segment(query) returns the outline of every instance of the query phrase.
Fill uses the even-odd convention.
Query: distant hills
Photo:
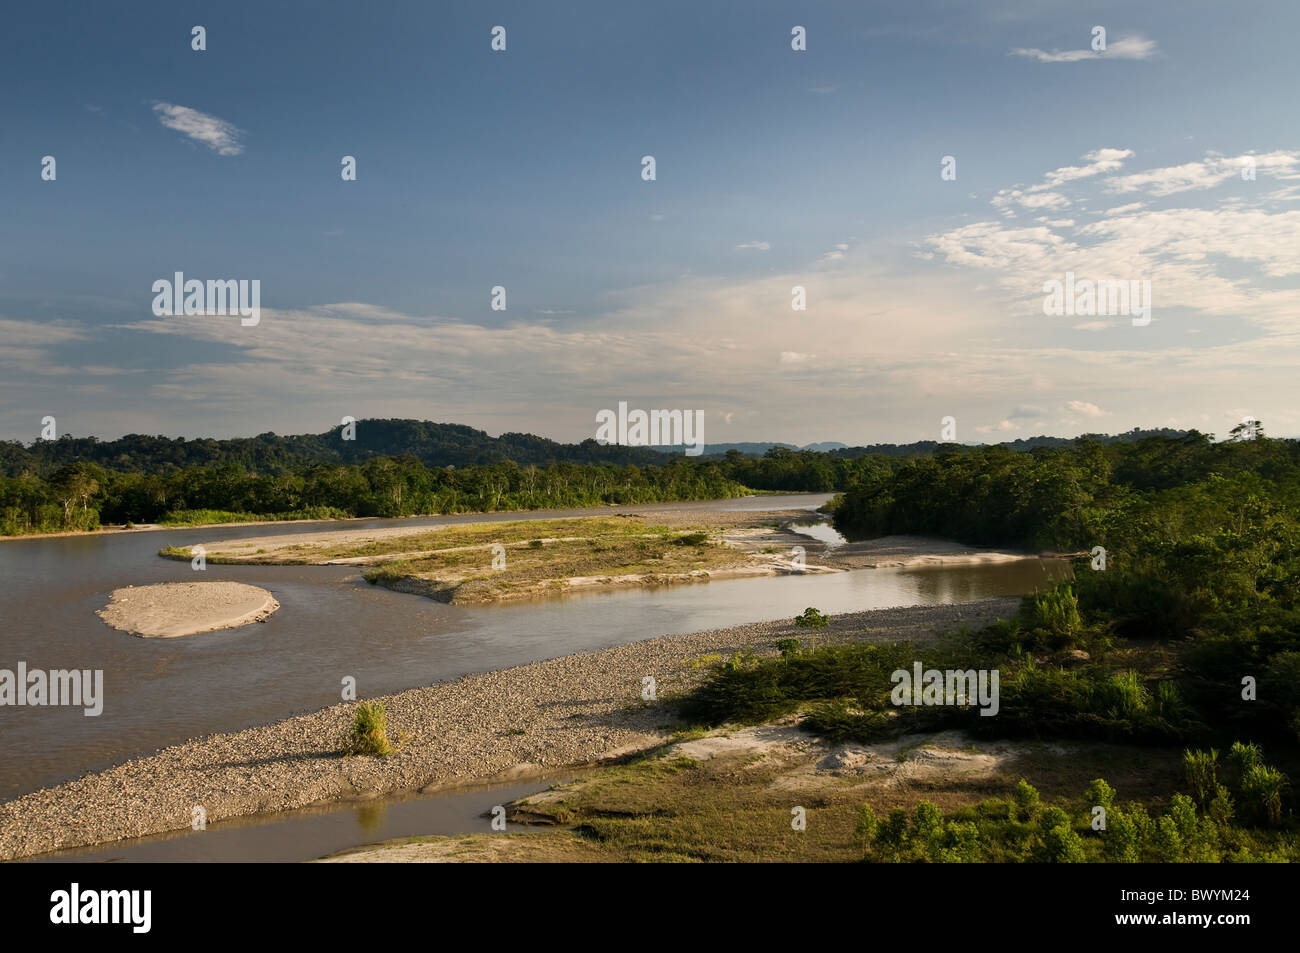
[[[261,434],[255,437],[224,439],[199,438],[191,439],[131,434],[115,440],[65,436],[53,441],[36,441],[28,447],[17,441],[0,442],[0,474],[13,477],[25,472],[41,476],[67,463],[88,462],[123,472],[165,472],[177,469],[233,465],[252,472],[275,474],[317,463],[356,464],[380,456],[411,456],[432,467],[487,465],[511,460],[520,465],[553,463],[662,465],[670,455],[682,454],[682,448],[601,446],[593,439],[569,445],[531,434],[508,433],[495,437],[466,425],[404,419],[363,419],[355,424],[355,440],[343,440],[341,426],[319,434],[293,435]],[[833,458],[854,458],[871,454],[902,456],[932,453],[951,444],[923,441],[909,444],[882,444],[852,447],[836,442],[822,442],[799,448],[789,444],[764,442],[708,444],[701,459],[721,459],[730,451],[750,457],[776,453],[824,453]],[[1182,437],[1185,431],[1135,429],[1121,435],[1085,435],[1100,442],[1133,441],[1153,436]],[[1072,439],[1042,436],[1002,444],[1015,451],[1069,445]]]

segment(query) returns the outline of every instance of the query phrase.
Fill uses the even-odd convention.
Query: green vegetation
[[[1199,811],[1192,797],[1175,793],[1163,813],[1153,817],[1145,806],[1133,802],[1121,808],[1114,805],[1115,792],[1103,779],[1096,779],[1077,802],[1045,807],[1036,789],[1021,779],[1010,798],[994,798],[955,810],[947,816],[933,803],[921,800],[910,813],[900,806],[879,820],[870,805],[861,805],[855,832],[868,862],[1040,862],[1063,863],[1106,862],[1300,862],[1300,840],[1285,833],[1233,824],[1230,817]]]
[[[337,427],[323,434],[192,440],[132,435],[111,441],[65,436],[25,446],[16,441],[0,441],[0,535],[98,529],[101,524],[160,523],[172,514],[178,523],[196,522],[186,511],[213,511],[222,515],[203,522],[310,518],[323,511],[357,517],[382,517],[726,498],[752,492],[843,490],[887,479],[910,459],[947,451],[935,442],[840,449],[827,453],[773,448],[760,458],[732,451],[720,457],[690,458],[643,448],[598,445],[593,439],[569,446],[527,434],[505,434],[495,438],[467,426],[408,420],[358,420],[354,440],[345,440]],[[1006,452],[1078,444],[1050,437],[1011,443]],[[1097,437],[1097,441],[1133,441],[1140,432],[1116,437]]]
[[[344,754],[349,755],[363,755],[386,757],[396,750],[387,737],[387,718],[384,703],[363,701],[359,703],[356,709],[351,732],[344,745]]]
[[[357,517],[390,517],[724,498],[746,495],[747,489],[724,476],[716,465],[666,457],[664,466],[580,465],[569,463],[522,467],[510,461],[462,468],[430,468],[412,458],[377,457],[358,465],[314,464],[273,474],[248,470],[232,464],[216,468],[165,469],[149,474],[120,472],[87,462],[69,464],[44,477],[27,470],[0,478],[0,535],[94,529],[105,523],[169,523],[185,525],[216,522]]]
[[[796,617],[794,621],[796,625],[803,627],[814,628],[823,628],[829,625],[830,618],[814,607],[807,607],[801,615]]]
[[[615,577],[636,577],[647,582],[671,582],[699,573],[745,565],[749,557],[735,549],[710,542],[708,531],[681,531],[649,524],[639,515],[457,524],[393,534],[344,533],[341,539],[331,534],[285,536],[278,545],[234,540],[209,545],[206,558],[210,564],[318,564],[345,558],[367,567],[362,575],[371,583],[421,592],[442,601],[481,602],[560,591],[575,577],[608,581]],[[189,561],[191,549],[173,546],[160,549],[161,556]],[[685,538],[689,545],[675,545]]]
[[[322,506],[310,506],[292,512],[272,513],[235,512],[220,510],[181,510],[169,511],[159,518],[158,524],[168,526],[192,526],[244,522],[300,520],[331,520],[348,518],[351,514],[334,507]]]
[[[1136,672],[1122,706],[1169,708],[1176,724],[1190,711],[1202,723],[1294,745],[1300,737],[1300,443],[1266,438],[1258,426],[1217,444],[1200,434],[1107,445],[1078,440],[1072,447],[1015,453],[999,448],[959,450],[905,463],[886,475],[864,480],[846,494],[835,518],[846,531],[862,533],[929,533],[972,543],[1043,547],[1088,554],[1104,549],[1104,570],[1092,554],[1078,560],[1072,585],[1036,596],[1025,620],[1043,636],[1028,643],[1017,635],[1022,652],[1079,648],[1092,654],[1083,671],[1097,668],[1103,655]],[[1033,677],[1045,684],[1089,677],[1076,672],[1064,679],[1044,673]],[[1143,690],[1169,694],[1144,700]]]

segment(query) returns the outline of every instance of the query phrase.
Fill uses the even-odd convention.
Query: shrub
[[[544,545],[543,540],[539,539],[533,539],[528,544],[529,548],[534,549],[541,549]]]
[[[917,838],[923,842],[927,848],[937,853],[944,833],[944,823],[941,810],[938,806],[931,802],[922,800],[915,806],[913,821]]]
[[[795,618],[795,624],[803,627],[818,628],[826,627],[829,623],[830,619],[814,607],[807,607],[803,614]]]
[[[800,640],[796,638],[784,638],[776,641],[775,645],[783,657],[796,655],[801,646]]]
[[[859,807],[857,823],[855,829],[855,836],[864,847],[868,846],[875,838],[879,823],[874,811],[870,805],[864,803]]]
[[[1229,756],[1236,773],[1239,782],[1244,779],[1250,769],[1263,764],[1262,755],[1262,750],[1259,745],[1252,742],[1246,743],[1239,742],[1234,742],[1229,752]]]
[[[685,546],[702,546],[708,542],[708,532],[694,532],[681,535],[672,540],[674,545]]]
[[[383,757],[393,753],[394,749],[387,737],[387,723],[385,706],[379,702],[363,702],[357,705],[351,733],[345,745],[345,753],[349,755],[369,755]]]
[[[1082,623],[1078,607],[1078,600],[1070,583],[1061,583],[1046,592],[1034,595],[1028,607],[1029,624],[1035,629],[1044,629],[1058,640],[1071,641],[1081,629]]]
[[[1150,700],[1150,694],[1142,684],[1136,671],[1130,670],[1123,673],[1117,673],[1104,686],[1102,691],[1107,712],[1113,717],[1123,719],[1130,719],[1145,712]]]
[[[1096,806],[1101,806],[1109,811],[1117,792],[1103,779],[1098,778],[1091,781],[1085,793],[1089,807]]]
[[[1207,813],[1211,821],[1220,827],[1226,827],[1230,825],[1235,812],[1233,801],[1226,787],[1220,784],[1216,788],[1215,795],[1208,804]]]
[[[909,843],[908,813],[904,807],[896,807],[890,812],[885,821],[878,826],[875,836],[875,845],[886,852],[891,853],[900,851]]]
[[[938,858],[943,863],[963,863],[980,862],[981,856],[979,834],[977,826],[969,822],[952,822],[947,825],[943,848],[939,851]]]
[[[1107,826],[1103,836],[1103,853],[1109,861],[1120,863],[1135,863],[1140,860],[1141,850],[1141,828],[1134,813],[1117,809],[1107,811]]]
[[[1241,794],[1244,806],[1258,819],[1272,826],[1280,825],[1282,818],[1282,794],[1287,781],[1284,775],[1276,769],[1262,764],[1254,764],[1244,775],[1241,782]]]
[[[1071,820],[1068,814],[1059,807],[1053,806],[1043,809],[1038,819],[1038,823],[1041,830],[1048,831],[1058,826],[1071,824]]]
[[[1183,760],[1184,769],[1187,783],[1196,806],[1205,811],[1218,789],[1217,774],[1216,770],[1218,751],[1212,748],[1208,752],[1185,750]]]
[[[1030,820],[1038,813],[1040,802],[1039,791],[1022,778],[1015,788],[1013,796],[1017,809],[1023,820]]]
[[[1152,844],[1156,856],[1159,861],[1170,863],[1182,862],[1184,853],[1183,839],[1173,818],[1167,815],[1161,817],[1156,821],[1153,833]]]
[[[1044,836],[1044,840],[1049,861],[1055,863],[1085,863],[1086,857],[1082,840],[1067,822],[1051,828]]]

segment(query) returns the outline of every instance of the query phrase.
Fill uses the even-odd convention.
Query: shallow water
[[[69,863],[166,862],[297,862],[317,859],[356,846],[415,836],[452,836],[492,832],[491,809],[548,788],[552,782],[537,781],[424,795],[402,796],[284,812],[270,817],[237,818],[208,825],[206,831],[184,831],[124,841],[105,846],[68,850],[33,858],[33,862]],[[507,824],[505,832],[528,830],[527,825]]]
[[[105,698],[103,714],[87,718],[80,708],[0,707],[0,798],[8,798],[200,735],[267,723],[338,703],[343,677],[354,676],[359,697],[371,697],[481,672],[649,638],[794,616],[811,604],[829,613],[918,604],[941,604],[1028,592],[1049,580],[1060,568],[1034,560],[991,565],[740,579],[671,587],[586,593],[537,602],[479,607],[456,607],[367,585],[353,567],[209,566],[203,579],[254,583],[271,591],[282,606],[267,622],[179,639],[142,639],[111,629],[94,614],[118,587],[195,578],[189,564],[157,557],[160,547],[319,529],[319,523],[18,540],[0,544],[0,668],[103,669]],[[820,506],[827,494],[680,504],[673,509],[766,509]],[[590,515],[592,511],[574,510],[348,523],[354,528]],[[618,506],[618,513],[665,508]]]

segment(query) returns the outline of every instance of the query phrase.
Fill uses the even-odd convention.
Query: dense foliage
[[[298,473],[263,475],[232,465],[215,468],[190,467],[159,474],[122,473],[87,463],[65,464],[46,479],[28,475],[0,479],[0,535],[94,528],[103,523],[220,522],[232,519],[327,518],[343,516],[396,517],[409,515],[725,498],[745,494],[745,488],[726,478],[715,464],[690,463],[679,458],[659,467],[559,464],[521,467],[511,462],[467,468],[430,468],[412,458],[381,457],[359,465],[315,464]]]
[[[1290,862],[1300,861],[1300,850],[1293,830],[1279,830],[1251,808],[1260,799],[1241,778],[1235,788],[1244,810],[1239,815],[1232,794],[1220,784],[1214,800],[1201,806],[1185,793],[1174,794],[1165,810],[1154,817],[1142,803],[1118,804],[1115,790],[1101,778],[1094,780],[1080,797],[1062,805],[1045,805],[1034,787],[1022,779],[1009,797],[989,799],[945,815],[935,803],[923,800],[910,812],[898,806],[881,819],[867,803],[860,808],[856,833],[866,861],[939,863],[990,862],[1084,863],[1093,862],[1136,863]]]

